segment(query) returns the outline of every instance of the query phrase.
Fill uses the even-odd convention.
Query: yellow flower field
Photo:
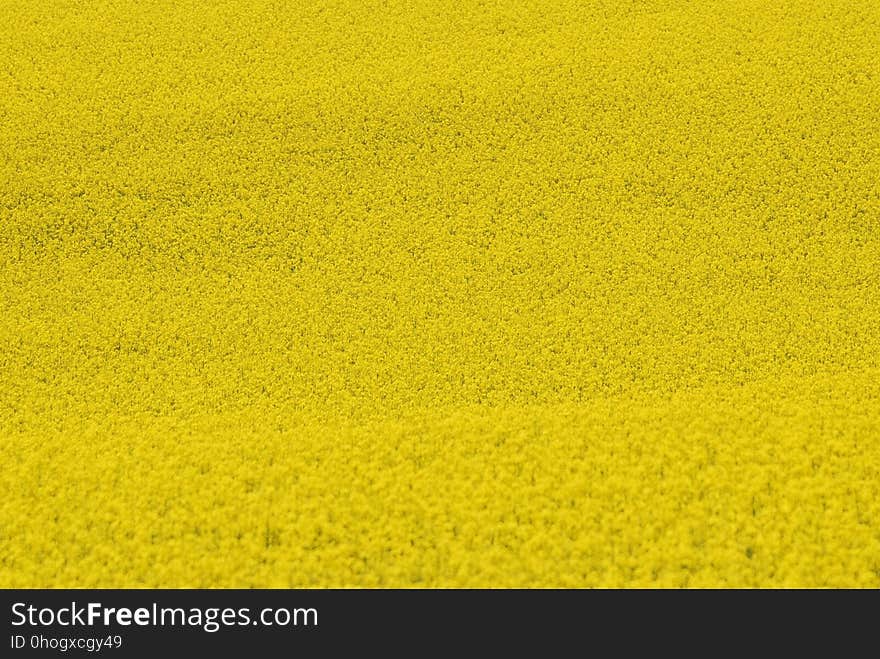
[[[795,0],[781,5],[753,0],[321,0],[4,0],[0,5],[0,581],[2,587],[627,587],[880,587],[880,4],[873,0]]]

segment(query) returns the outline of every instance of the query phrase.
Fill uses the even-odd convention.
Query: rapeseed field
[[[0,12],[0,585],[7,587],[753,587],[879,587],[880,581],[880,4],[873,0],[642,0],[174,0],[2,0]]]

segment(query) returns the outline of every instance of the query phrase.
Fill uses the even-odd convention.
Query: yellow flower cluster
[[[873,0],[795,0],[780,6],[756,0],[357,0],[4,0],[0,10],[0,587],[652,586],[880,586],[880,4]]]

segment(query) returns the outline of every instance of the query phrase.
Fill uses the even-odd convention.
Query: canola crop
[[[880,5],[872,0],[717,1],[327,0],[305,3],[264,0],[4,0],[0,5],[0,586],[7,587],[790,587],[879,587],[880,569]]]

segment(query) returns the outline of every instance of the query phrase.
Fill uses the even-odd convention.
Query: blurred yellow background
[[[764,2],[358,1],[295,3],[257,0],[103,1],[7,0],[0,5],[0,575],[5,587],[498,586],[880,586],[880,3],[800,0],[775,8]]]

